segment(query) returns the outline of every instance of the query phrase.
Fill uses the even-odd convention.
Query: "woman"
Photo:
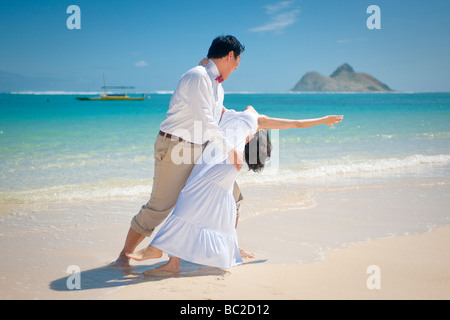
[[[236,204],[232,193],[234,182],[238,173],[236,169],[213,144],[209,144],[205,149],[202,156],[196,164],[185,186],[181,192],[172,214],[165,222],[148,247],[134,253],[127,254],[128,257],[137,260],[143,260],[161,257],[164,251],[171,256],[170,262],[161,269],[173,273],[179,272],[179,266],[180,258],[194,263],[226,269],[243,262],[238,248],[235,224],[236,220]],[[245,151],[245,158],[250,170],[259,171],[264,167],[265,160],[270,156],[271,146],[266,129],[304,128],[322,124],[331,126],[340,122],[344,116],[328,116],[319,119],[297,120],[280,119],[259,115],[253,107],[249,106],[244,112],[237,112],[233,110],[225,110],[220,125],[228,140],[239,150]]]

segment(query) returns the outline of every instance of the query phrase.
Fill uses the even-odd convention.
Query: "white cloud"
[[[149,65],[146,61],[142,60],[141,61],[135,62],[134,65],[136,67],[145,67]]]
[[[267,14],[274,14],[281,10],[286,9],[287,9],[292,5],[293,1],[284,1],[273,4],[270,4],[265,6]]]
[[[283,1],[265,6],[266,13],[269,17],[269,21],[265,24],[261,26],[249,29],[254,32],[279,31],[278,32],[283,30],[287,27],[293,24],[297,21],[297,17],[300,13],[300,8],[296,5],[295,1]]]

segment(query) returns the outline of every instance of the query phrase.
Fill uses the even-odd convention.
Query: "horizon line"
[[[363,92],[343,91],[331,91],[327,92],[315,91],[289,91],[269,92],[238,91],[231,91],[225,92],[225,95],[230,94],[384,94],[382,93],[391,94],[402,94],[425,93],[450,93],[450,91],[416,91],[408,90],[402,91],[398,90],[392,91]],[[41,91],[27,90],[20,91],[0,92],[0,94],[30,95],[95,95],[104,94],[104,91],[83,91],[43,90]],[[142,92],[128,93],[134,95],[149,94],[158,95],[162,95],[173,94],[174,90],[155,90],[157,91]]]

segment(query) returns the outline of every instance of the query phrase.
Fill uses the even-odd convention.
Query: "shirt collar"
[[[220,74],[218,69],[215,63],[210,59],[209,60],[209,64],[206,68],[207,72],[209,73],[213,80],[214,80],[221,75]]]

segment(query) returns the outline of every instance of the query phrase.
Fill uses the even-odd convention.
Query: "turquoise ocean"
[[[315,118],[333,114],[344,115],[344,120],[333,128],[323,125],[305,129],[271,130],[274,153],[263,173],[254,173],[243,167],[237,179],[244,196],[238,229],[240,245],[273,262],[292,263],[314,261],[322,258],[325,252],[357,242],[400,235],[427,232],[438,226],[449,224],[448,200],[450,196],[450,93],[304,94],[225,94],[225,107],[243,111],[248,104],[267,116],[297,119]],[[104,252],[105,259],[113,259],[120,249],[131,219],[149,198],[154,170],[153,147],[161,122],[165,117],[171,94],[153,93],[150,99],[131,102],[79,101],[76,94],[0,94],[0,234],[3,248],[17,247],[17,239],[29,235],[22,242],[36,241],[46,247],[75,251],[97,246],[94,250]]]
[[[134,196],[150,192],[153,173],[153,145],[169,104],[170,94],[151,94],[151,98],[144,101],[78,101],[75,94],[29,94],[0,94],[0,201],[4,203],[17,203],[33,201],[65,201]],[[402,174],[408,177],[445,177],[448,182],[450,175],[450,93],[307,94],[226,94],[224,103],[227,108],[243,111],[247,105],[252,105],[259,113],[274,117],[297,119],[315,118],[333,114],[344,114],[344,120],[333,128],[323,125],[305,129],[291,129],[272,132],[272,139],[278,149],[266,171],[260,174],[250,173],[243,167],[238,180],[243,184],[281,184],[291,181],[309,183],[318,179],[329,178],[339,181],[343,177],[365,177],[380,178]]]

